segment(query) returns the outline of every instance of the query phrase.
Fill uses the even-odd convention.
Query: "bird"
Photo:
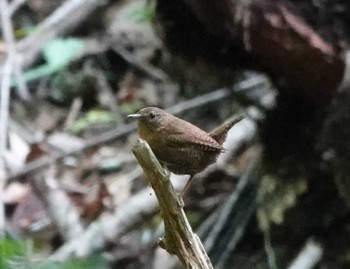
[[[181,199],[191,183],[195,175],[205,169],[211,164],[216,162],[218,156],[225,151],[222,145],[226,138],[227,133],[231,128],[234,125],[244,118],[243,114],[238,115],[231,118],[215,129],[208,133],[191,123],[177,117],[157,107],[144,107],[135,114],[128,115],[128,118],[132,118],[137,119],[139,137],[146,141],[159,161],[172,173],[180,175],[190,175],[189,179],[180,194]]]

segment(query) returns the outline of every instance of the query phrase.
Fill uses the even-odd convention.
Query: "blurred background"
[[[247,117],[232,128],[224,145],[226,150],[213,165],[198,175],[184,197],[186,214],[194,230],[202,241],[215,269],[246,268],[333,269],[350,267],[350,213],[350,105],[349,84],[350,2],[343,0],[255,0],[225,0],[219,1],[169,0],[0,0],[1,29],[0,54],[0,268],[69,268],[168,269],[183,268],[178,260],[158,246],[158,239],[163,236],[164,229],[157,200],[131,150],[138,136],[135,123],[127,119],[127,115],[147,106],[157,106],[209,132],[232,115],[245,112]],[[188,177],[171,175],[175,189],[181,190]]]

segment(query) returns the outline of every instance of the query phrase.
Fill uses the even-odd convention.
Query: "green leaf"
[[[0,238],[0,268],[3,269],[26,268],[29,269],[93,269],[97,268],[102,269],[108,269],[108,263],[106,259],[99,253],[94,253],[84,258],[74,258],[61,263],[55,262],[48,260],[35,261],[32,258],[36,255],[32,253],[28,254],[26,250],[26,244],[24,241],[5,238]]]
[[[128,17],[132,19],[137,22],[147,22],[151,21],[154,18],[155,14],[155,7],[152,5],[148,5],[143,7],[133,9],[128,12]]]
[[[69,62],[73,60],[76,55],[84,49],[84,42],[79,39],[75,38],[67,38],[65,39],[61,38],[57,38],[49,41],[44,45],[43,50],[44,57],[46,61],[46,64],[40,66],[26,71],[24,74],[24,78],[26,82],[42,77],[54,74],[64,68]],[[13,86],[15,85],[15,82],[12,82]]]
[[[59,70],[72,60],[76,56],[78,52],[82,51],[84,47],[84,43],[80,39],[74,38],[67,38],[65,39],[59,38],[53,39],[49,41],[44,45],[43,49],[43,53],[48,65],[53,68]]]
[[[29,34],[30,33],[34,32],[37,29],[33,26],[26,26],[15,30],[15,36],[16,38],[20,38],[25,36]]]
[[[83,117],[79,119],[74,123],[70,129],[71,132],[75,134],[80,132],[89,127],[90,125],[103,122],[105,123],[109,123],[118,121],[118,120],[115,115],[110,112],[101,110],[92,110],[88,112],[83,116]]]

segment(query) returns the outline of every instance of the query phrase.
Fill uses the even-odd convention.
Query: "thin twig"
[[[177,104],[166,110],[170,113],[175,115],[187,110],[189,110],[205,105],[209,103],[221,100],[230,96],[234,93],[238,93],[242,92],[258,87],[262,87],[266,83],[267,79],[265,76],[253,76],[249,78],[235,84],[233,89],[228,87],[219,89],[192,99]]]
[[[169,81],[168,75],[163,71],[162,70],[147,63],[141,61],[131,53],[129,52],[124,48],[120,46],[113,46],[113,50],[117,53],[127,62],[132,66],[136,68],[139,71],[146,75],[150,78],[157,82],[164,82]]]
[[[323,249],[321,245],[317,242],[315,240],[309,239],[306,243],[305,245],[293,262],[289,265],[288,269],[311,269],[315,267],[321,259],[323,255]]]
[[[150,189],[145,189],[118,206],[114,213],[105,213],[102,215],[95,221],[88,226],[83,235],[67,242],[50,257],[50,260],[57,261],[65,261],[71,257],[85,257],[95,251],[102,249],[108,241],[114,242],[120,238],[124,234],[130,230],[130,227],[134,227],[139,223],[143,222],[146,217],[154,214],[158,210],[157,203],[154,195],[150,195]]]
[[[29,96],[27,87],[23,77],[22,70],[19,59],[17,53],[15,44],[15,40],[13,31],[13,27],[11,19],[11,12],[7,0],[0,0],[0,5],[1,21],[4,39],[5,41],[7,53],[9,55],[13,55],[15,64],[13,72],[16,77],[18,85],[18,92],[20,97],[25,100],[28,99]]]
[[[207,237],[204,243],[209,252],[216,269],[217,268],[227,268],[227,263],[238,243],[242,237],[247,226],[256,208],[255,196],[256,188],[256,168],[260,158],[259,149],[257,154],[243,174],[237,186],[228,199],[219,210],[220,210],[220,214],[217,219],[213,228]]]
[[[0,238],[4,238],[3,237],[5,233],[5,222],[6,224],[5,217],[5,207],[3,199],[1,199],[0,202]],[[6,176],[5,169],[2,167],[0,167],[0,197],[4,197],[4,191]],[[0,255],[2,255],[1,251],[0,250]],[[2,247],[0,243],[0,248]]]
[[[277,265],[275,252],[273,248],[271,240],[271,236],[270,229],[266,229],[264,232],[264,246],[267,257],[268,262],[269,266],[270,269],[277,269],[278,267]]]
[[[82,98],[78,97],[74,99],[70,108],[68,115],[64,124],[64,131],[67,131],[73,124],[76,120],[81,110],[82,106]]]
[[[23,176],[29,173],[37,171],[44,168],[48,166],[52,163],[63,160],[65,157],[75,155],[94,147],[98,145],[101,145],[105,143],[110,142],[116,139],[124,136],[130,133],[136,129],[136,125],[133,123],[128,124],[124,124],[119,126],[118,127],[106,132],[99,136],[95,138],[88,141],[84,146],[65,152],[56,153],[56,155],[50,156],[45,156],[31,162],[18,171],[10,174],[8,178],[10,180]]]
[[[14,63],[13,62],[13,58],[11,54],[7,57],[3,71],[1,83],[0,101],[1,103],[0,110],[1,108],[0,115],[0,175],[0,197],[3,197],[3,193],[4,189],[3,189],[6,184],[5,160],[4,159],[6,148],[8,129],[9,108],[10,90],[10,84],[12,71]],[[5,228],[5,211],[4,204],[2,199],[0,199],[0,236],[4,234]]]
[[[14,63],[12,55],[9,55],[6,61],[3,71],[1,83],[1,91],[0,95],[1,105],[0,110],[1,108],[0,121],[0,138],[1,136],[0,145],[0,154],[2,161],[6,150],[7,136],[8,127],[9,113],[10,86],[11,77],[13,69]]]
[[[83,233],[84,229],[79,217],[77,210],[64,190],[60,187],[55,175],[56,170],[54,166],[53,166],[42,174],[42,177],[38,177],[31,180],[31,184],[34,190],[42,201],[46,208],[48,213],[51,217],[56,226],[66,242],[80,236]]]
[[[17,52],[16,53],[15,55],[16,59],[16,63],[14,67],[14,74],[16,78],[17,82],[18,95],[19,95],[22,100],[28,100],[30,95],[29,94],[28,88],[26,82],[24,78],[23,71],[20,61],[20,59]]]

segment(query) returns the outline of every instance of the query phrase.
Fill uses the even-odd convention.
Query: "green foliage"
[[[6,264],[8,260],[13,258],[17,256],[24,256],[25,252],[24,250],[25,250],[23,242],[10,239],[6,238],[0,238],[0,268],[9,268]]]
[[[137,22],[150,22],[155,16],[155,9],[154,5],[148,5],[140,8],[136,8],[129,11],[131,12],[128,12],[128,17],[132,19]]]
[[[193,211],[187,211],[186,214],[188,219],[191,224],[191,225],[195,226],[199,225],[201,220],[202,220],[203,216],[199,212]]]
[[[50,75],[55,73],[59,71],[65,67],[84,47],[84,43],[80,39],[74,38],[67,38],[65,39],[61,38],[57,38],[49,41],[44,45],[43,49],[43,53],[46,63],[38,67],[29,70],[24,73],[24,78],[27,82],[41,77]]]
[[[46,60],[49,65],[58,69],[62,68],[65,65],[74,58],[75,55],[84,48],[84,43],[80,39],[72,38],[62,39],[58,38],[50,41],[46,43],[43,50],[44,56]]]
[[[270,228],[270,223],[280,224],[283,223],[285,211],[289,208],[293,207],[296,204],[298,196],[304,193],[307,189],[307,181],[302,178],[296,178],[292,180],[284,180],[272,176],[266,175],[262,179],[258,192],[257,196],[258,204],[257,216],[259,224],[261,230],[266,231]]]
[[[97,268],[102,269],[108,268],[108,264],[106,259],[102,255],[98,253],[93,254],[85,258],[78,259],[78,258],[71,259],[65,262],[60,263],[51,261],[33,261],[34,254],[30,253],[26,253],[26,243],[22,241],[5,238],[0,239],[0,269],[14,269],[18,268],[35,269],[93,269]]]
[[[123,114],[128,115],[134,113],[146,105],[144,102],[139,99],[135,99],[131,101],[120,105],[120,109]]]
[[[35,27],[31,26],[26,26],[15,30],[15,36],[16,38],[20,38],[24,37],[30,33],[34,32],[36,29]]]
[[[49,91],[49,95],[52,100],[57,103],[66,105],[70,105],[74,98],[79,96],[84,98],[84,95],[88,95],[90,99],[93,99],[94,94],[92,93],[90,88],[86,85],[91,81],[86,78],[85,74],[79,71],[77,72],[70,72],[67,68],[63,68],[52,80],[52,86]]]
[[[110,123],[118,121],[118,120],[114,114],[110,112],[102,110],[92,110],[88,112],[83,116],[83,117],[79,119],[74,123],[70,129],[70,132],[74,133],[78,133],[82,131],[91,125],[97,123]]]

